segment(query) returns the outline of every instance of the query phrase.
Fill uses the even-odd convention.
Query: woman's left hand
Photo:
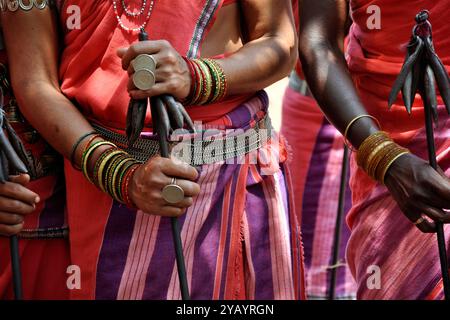
[[[143,99],[164,94],[170,94],[180,101],[186,98],[190,94],[191,78],[188,66],[181,56],[172,46],[167,40],[158,40],[156,41],[144,41],[136,43],[127,48],[122,48],[118,49],[117,54],[122,60],[122,66],[124,70],[127,70],[130,77],[128,85],[128,89],[130,96],[134,99]],[[141,54],[151,54],[156,62],[156,69],[155,74],[156,82],[152,88],[144,91],[136,88],[133,82],[133,75],[135,71],[131,62]]]

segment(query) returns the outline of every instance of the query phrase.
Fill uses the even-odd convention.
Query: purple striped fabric
[[[277,150],[278,140],[274,133],[273,140],[263,148],[272,151],[273,158],[269,164],[229,164],[219,163],[201,166],[199,181],[202,191],[180,221],[188,281],[192,299],[297,299],[304,296],[304,291],[300,286],[303,270],[297,219],[288,209],[287,196],[287,187],[282,170],[284,158]],[[130,210],[113,202],[105,231],[96,270],[96,299],[181,299],[169,219]],[[254,121],[256,113],[267,109],[265,94],[259,94],[233,111],[242,128]]]
[[[292,175],[292,181],[294,193],[294,202],[297,213],[300,217],[305,256],[306,284],[308,299],[328,299],[331,283],[331,267],[333,263],[334,238],[337,215],[343,151],[343,139],[336,129],[326,120],[316,102],[311,98],[303,95],[288,87],[285,93],[283,105],[282,133],[289,143],[291,152],[291,159],[288,165]],[[345,260],[345,249],[351,231],[342,220],[342,225],[335,294],[335,299],[353,299],[356,295],[356,286]],[[347,184],[345,212],[348,212],[351,206],[351,193]]]
[[[66,208],[66,196],[65,181],[64,176],[61,171],[59,175],[46,179],[54,179],[55,183],[53,187],[51,195],[45,202],[44,207],[39,216],[39,230],[49,229],[60,228],[67,226],[67,224],[64,213]]]

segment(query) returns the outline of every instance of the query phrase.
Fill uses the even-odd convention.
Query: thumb
[[[10,181],[21,185],[24,186],[26,186],[30,181],[30,176],[27,174],[19,174],[21,175],[14,176],[10,176]]]

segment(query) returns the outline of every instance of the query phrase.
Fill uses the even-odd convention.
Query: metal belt
[[[62,227],[60,228],[39,229],[31,230],[24,230],[19,233],[19,238],[26,239],[67,239],[69,235],[69,231],[68,227]]]
[[[270,119],[268,115],[256,123],[255,127],[249,129],[244,132],[231,136],[227,133],[228,136],[223,137],[224,133],[220,130],[222,137],[215,139],[212,138],[207,140],[195,139],[184,140],[181,142],[170,142],[169,144],[172,151],[172,155],[181,160],[195,166],[220,162],[243,156],[264,146],[271,137],[273,131]],[[91,123],[95,130],[105,139],[113,143],[134,157],[138,161],[145,162],[151,158],[160,154],[159,143],[155,137],[147,138],[140,137],[131,148],[128,143],[126,136],[103,127],[95,123]],[[211,151],[212,157],[207,157],[203,151],[206,150]],[[190,150],[189,154],[185,154],[185,150]]]

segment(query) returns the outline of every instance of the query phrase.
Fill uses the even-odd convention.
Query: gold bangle
[[[86,178],[89,182],[93,183],[89,176],[88,171],[87,165],[88,165],[89,158],[94,151],[98,148],[104,145],[108,145],[114,148],[114,147],[117,148],[118,147],[114,144],[108,141],[99,141],[90,146],[84,153],[82,157],[82,170]]]
[[[98,171],[98,185],[101,190],[106,193],[107,193],[105,188],[103,184],[103,172],[106,166],[110,159],[116,155],[125,153],[125,152],[119,149],[110,153],[103,159]]]
[[[357,162],[359,166],[364,167],[364,165],[367,161],[368,157],[377,146],[385,142],[392,141],[384,132],[377,132],[366,139],[361,145],[357,152]]]
[[[362,168],[366,170],[367,170],[367,167],[372,161],[380,151],[384,151],[382,149],[392,144],[396,144],[394,142],[389,140],[390,141],[384,141],[373,149],[373,151],[369,154],[365,160],[365,166]]]
[[[404,151],[397,155],[391,160],[388,163],[385,167],[382,172],[382,174],[380,177],[381,181],[380,181],[384,186],[385,182],[385,177],[389,169],[397,159],[406,154],[408,154],[410,153],[409,150],[404,150]]]
[[[347,136],[350,129],[357,121],[363,118],[370,118],[374,120],[377,124],[379,129],[381,129],[381,126],[379,120],[374,117],[370,115],[360,115],[351,120],[347,126],[344,132],[344,139],[345,143],[350,150],[352,151],[356,151],[351,145],[348,140]]]
[[[379,178],[379,173],[384,167],[386,162],[387,162],[399,152],[399,148],[401,148],[396,144],[394,143],[389,145],[373,159],[369,169],[368,170],[368,171],[370,175],[374,180],[381,181]]]
[[[364,163],[365,163],[368,156],[375,147],[380,144],[386,141],[393,141],[389,137],[387,133],[382,131],[377,131],[379,132],[374,133],[365,139],[361,144],[358,150],[357,151],[357,162],[359,166],[364,167]]]

